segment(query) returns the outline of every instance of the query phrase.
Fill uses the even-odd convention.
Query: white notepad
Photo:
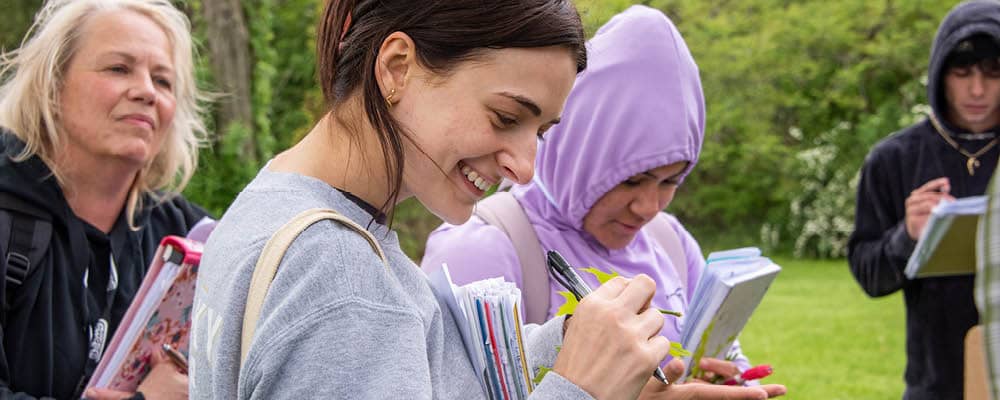
[[[688,309],[682,334],[682,346],[692,354],[684,358],[686,367],[684,377],[698,373],[697,365],[703,357],[724,359],[726,350],[731,346],[748,321],[781,268],[769,259],[761,256],[758,248],[744,248],[710,254],[704,271],[699,280]]]
[[[907,263],[904,273],[910,279],[940,276],[975,274],[976,262],[975,258],[977,225],[980,216],[984,215],[986,208],[986,196],[973,196],[950,201],[942,201],[933,209],[925,227]]]

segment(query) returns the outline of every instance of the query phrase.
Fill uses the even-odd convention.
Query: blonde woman
[[[177,195],[194,171],[198,145],[204,132],[198,109],[199,93],[195,85],[191,38],[187,18],[166,0],[53,0],[44,5],[21,47],[3,55],[0,94],[0,242],[5,277],[0,364],[0,398],[77,398],[132,300],[161,237],[171,234],[183,234],[206,213]],[[168,365],[154,360],[154,366],[139,388],[141,393],[87,392],[90,398],[186,398],[187,378]]]

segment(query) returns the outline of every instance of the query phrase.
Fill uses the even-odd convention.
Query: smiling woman
[[[0,365],[0,398],[8,395],[77,398],[101,356],[106,340],[114,334],[137,289],[163,235],[183,235],[206,214],[178,194],[194,171],[198,145],[204,133],[199,108],[188,19],[167,0],[51,0],[45,4],[21,47],[2,56],[0,75],[0,199],[0,253],[5,261],[23,255],[18,243],[32,244],[23,264],[0,263],[0,274],[5,275],[2,337],[4,345]],[[139,389],[151,398],[185,394],[187,378],[165,363],[158,362]],[[123,398],[132,393],[87,392],[89,398]]]
[[[531,181],[538,137],[559,121],[576,74],[586,66],[582,25],[570,0],[362,0],[328,2],[317,35],[320,84],[331,108],[302,141],[273,159],[239,195],[212,235],[201,262],[191,352],[192,398],[345,398],[486,399],[478,376],[464,350],[456,321],[431,290],[423,273],[403,253],[387,219],[398,202],[411,196],[446,221],[458,223],[468,219],[476,201],[503,178],[523,183]],[[611,280],[581,303],[563,339],[563,317],[527,329],[527,350],[535,368],[551,367],[531,398],[634,399],[670,346],[658,332],[664,320],[647,304],[654,285],[646,275],[630,279]],[[319,221],[301,230],[281,257],[271,258],[271,243],[289,232],[290,223],[316,209],[334,210],[349,222]],[[255,274],[277,258],[281,261],[273,277]],[[266,295],[247,289],[262,281],[271,283]]]

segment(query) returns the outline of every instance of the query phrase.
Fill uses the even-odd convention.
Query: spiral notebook
[[[183,354],[188,354],[188,340],[192,317],[191,312],[198,269],[204,242],[216,222],[206,218],[193,228],[187,238],[168,236],[163,238],[139,290],[114,335],[89,382],[88,387],[106,388],[130,392],[134,391],[150,369],[150,357],[165,344],[169,344]]]
[[[521,293],[515,284],[499,278],[486,279],[461,286],[453,285],[446,264],[427,277],[435,294],[448,308],[456,318],[466,351],[479,378],[484,391],[491,400],[525,400],[534,389],[525,350],[523,319],[521,308]]]

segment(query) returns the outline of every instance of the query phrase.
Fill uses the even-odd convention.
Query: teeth
[[[470,167],[468,166],[463,166],[460,170],[473,185],[479,189],[484,191],[488,189],[490,185],[487,180],[486,180]]]

